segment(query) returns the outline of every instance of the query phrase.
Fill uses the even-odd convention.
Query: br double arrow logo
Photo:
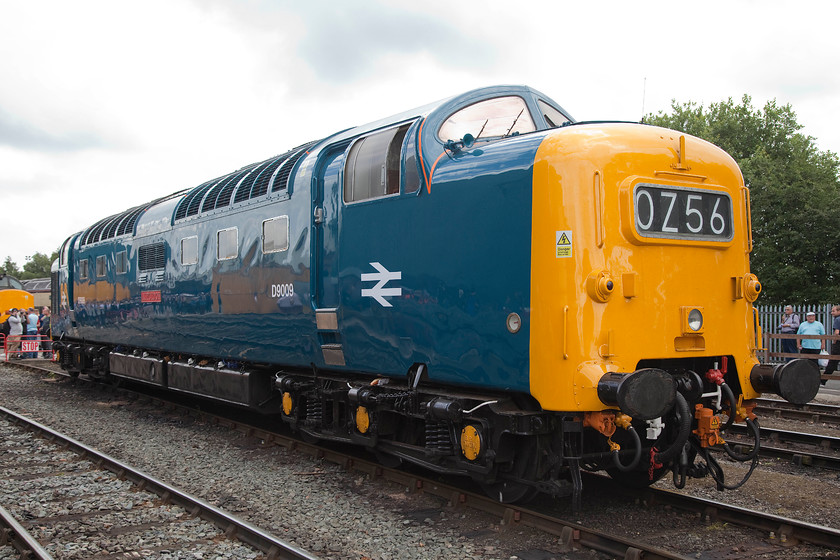
[[[370,265],[379,272],[373,273],[365,273],[361,274],[361,281],[365,282],[372,281],[378,282],[371,288],[361,290],[361,297],[373,297],[378,303],[384,307],[392,307],[392,304],[384,298],[387,296],[401,296],[402,292],[401,288],[386,288],[385,286],[390,280],[401,280],[401,271],[392,272],[388,270],[378,262],[371,262]]]

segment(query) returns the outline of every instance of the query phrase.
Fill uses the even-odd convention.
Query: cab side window
[[[560,127],[571,123],[571,119],[544,101],[540,99],[537,102],[540,109],[547,124],[552,128]]]
[[[347,203],[398,194],[400,183],[400,169],[401,147],[407,131],[410,125],[406,125],[374,133],[356,140],[351,147],[346,161],[344,176],[344,199]]]

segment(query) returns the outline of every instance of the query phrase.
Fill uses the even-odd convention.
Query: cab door
[[[312,279],[311,292],[312,304],[315,310],[318,336],[325,364],[329,366],[345,366],[343,346],[339,333],[339,263],[338,259],[339,237],[341,226],[341,174],[344,163],[344,155],[347,143],[340,143],[326,148],[317,161],[313,178],[312,216],[313,222],[312,233]]]
[[[53,319],[51,325],[54,335],[63,333],[72,326],[75,320],[74,311],[74,268],[75,254],[74,247],[79,237],[78,233],[66,240],[59,251],[58,270],[51,275],[51,300],[53,312]],[[61,324],[60,333],[58,328]]]

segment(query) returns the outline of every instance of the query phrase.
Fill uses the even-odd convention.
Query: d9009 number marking
[[[294,288],[293,284],[289,283],[287,284],[272,284],[270,288],[272,298],[279,298],[290,297],[294,295]]]
[[[645,184],[638,184],[634,191],[634,212],[636,232],[643,237],[720,241],[729,241],[733,237],[731,197],[726,193],[715,191]]]

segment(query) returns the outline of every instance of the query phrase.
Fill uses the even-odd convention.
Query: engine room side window
[[[372,134],[356,140],[350,149],[345,167],[344,180],[344,200],[348,203],[395,194],[399,193],[401,146],[410,125],[404,125],[398,128],[394,128]]]
[[[84,259],[79,262],[79,275],[80,279],[84,280],[89,278],[89,263],[88,259]]]
[[[162,242],[141,246],[138,250],[138,268],[140,272],[165,268],[166,258],[165,244]]]
[[[238,230],[236,227],[217,231],[217,260],[227,260],[236,258],[238,255]]]
[[[103,254],[102,256],[97,256],[96,261],[96,277],[102,277],[106,276],[107,265],[106,258]]]
[[[559,127],[571,123],[571,119],[544,101],[540,99],[537,102],[540,109],[548,125],[553,128]]]
[[[127,252],[125,250],[115,253],[115,270],[116,274],[124,274],[127,272],[128,268]]]
[[[186,237],[180,240],[180,265],[190,265],[198,263],[198,240],[197,236]]]
[[[273,253],[287,250],[289,246],[289,225],[288,216],[282,216],[263,221],[262,226],[262,253]]]
[[[517,96],[506,96],[482,101],[464,108],[451,115],[439,129],[438,136],[442,141],[453,140],[460,140],[469,132],[476,140],[502,137],[535,131],[536,127],[524,100]]]

